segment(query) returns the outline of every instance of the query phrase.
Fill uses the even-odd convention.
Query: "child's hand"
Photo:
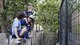
[[[17,38],[19,42],[20,40],[21,42],[22,38]]]

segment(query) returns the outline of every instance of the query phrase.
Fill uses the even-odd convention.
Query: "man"
[[[30,25],[33,29],[34,24],[34,20],[33,11],[33,6],[30,2],[27,7],[29,9],[26,11],[24,11],[24,13],[26,16],[25,21],[26,19],[27,24],[31,24]],[[28,27],[28,29],[29,29],[29,28]]]
[[[23,28],[24,30],[26,27],[27,33],[25,36],[27,39],[28,37],[28,32],[32,32],[31,31],[34,25],[34,17],[33,19],[34,15],[33,17],[33,11],[32,13],[33,8],[32,4],[29,3],[27,7],[29,9],[27,11],[23,11],[23,13],[24,13],[26,17],[22,20],[21,21],[21,25]]]
[[[27,32],[26,31],[27,34],[23,35],[26,37],[23,38],[28,38],[27,35],[28,37],[28,33],[29,31],[30,33],[33,28],[34,24],[34,16],[32,15],[28,16],[30,17],[25,17],[25,18],[21,20],[21,25],[23,30],[24,28]]]
[[[17,44],[20,44],[21,42],[21,38],[22,40],[23,34],[27,31],[25,29],[21,29],[21,25],[20,20],[24,18],[25,17],[24,13],[20,12],[18,12],[16,17],[13,22],[12,27],[12,33],[11,31],[13,38],[14,36],[17,40]]]

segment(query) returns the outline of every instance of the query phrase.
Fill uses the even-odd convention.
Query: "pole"
[[[65,36],[65,45],[68,45],[68,7],[67,3],[68,5],[67,0],[65,0],[65,7],[66,11],[65,9],[66,21],[66,25]]]

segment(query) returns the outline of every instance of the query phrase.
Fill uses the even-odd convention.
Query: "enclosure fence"
[[[60,28],[59,33],[60,31],[60,39],[59,37],[60,41],[60,45],[80,45],[80,0],[62,0],[62,1],[59,14],[59,18]]]

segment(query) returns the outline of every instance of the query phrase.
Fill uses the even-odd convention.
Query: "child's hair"
[[[18,12],[16,15],[16,17],[19,19],[23,19],[21,18],[25,17],[25,14],[22,12]]]
[[[30,3],[28,3],[28,6],[34,6]]]

